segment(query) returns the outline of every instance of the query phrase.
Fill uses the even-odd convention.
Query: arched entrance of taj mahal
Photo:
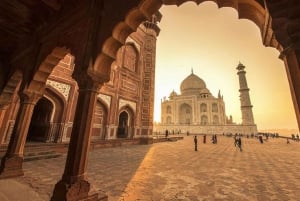
[[[100,139],[124,135],[129,136],[132,129],[133,137],[143,139],[143,142],[151,143],[151,137],[153,122],[153,102],[155,55],[155,44],[159,29],[156,23],[160,17],[157,13],[162,5],[180,5],[189,0],[142,0],[138,1],[126,0],[120,1],[91,0],[83,2],[57,1],[31,1],[26,5],[19,1],[13,1],[14,7],[23,9],[15,9],[6,1],[2,3],[1,13],[5,13],[0,23],[1,31],[0,48],[1,67],[0,80],[0,102],[1,110],[0,117],[1,125],[5,125],[0,128],[0,140],[9,139],[9,143],[5,156],[1,159],[0,178],[16,177],[24,174],[22,167],[26,139],[42,141],[58,141],[68,139],[69,147],[63,175],[55,186],[51,200],[108,200],[102,193],[90,195],[90,184],[86,177],[88,152],[91,138]],[[300,6],[299,2],[282,0],[274,1],[250,0],[213,0],[220,7],[232,7],[238,11],[239,17],[251,20],[259,27],[264,45],[276,48],[285,64],[297,119],[300,125],[300,72],[299,68],[300,54],[299,30]],[[129,35],[139,29],[144,33],[142,46],[127,39]],[[64,79],[50,79],[58,75],[64,74]],[[130,57],[120,59],[123,52],[127,52]],[[106,87],[106,94],[97,94]],[[126,110],[119,110],[126,105],[131,106]],[[121,88],[112,88],[117,82]],[[8,16],[15,16],[13,23]],[[203,0],[194,0],[199,5]],[[9,116],[17,117],[12,122]],[[37,129],[42,130],[39,134],[35,134]],[[10,137],[5,136],[10,129]],[[144,59],[138,60],[142,54]],[[188,114],[185,107],[186,116],[188,120]],[[69,103],[68,109],[64,106]],[[125,49],[124,44],[129,45]],[[139,66],[140,61],[143,65]]]

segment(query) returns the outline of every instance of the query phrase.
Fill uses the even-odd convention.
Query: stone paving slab
[[[255,139],[242,138],[243,149],[241,153],[233,144],[233,138],[220,136],[217,144],[203,144],[199,135],[198,152],[194,151],[193,136],[186,136],[183,140],[172,142],[166,142],[149,145],[135,145],[95,150],[90,153],[88,168],[88,179],[92,185],[92,191],[103,191],[109,195],[109,201],[211,201],[225,200],[262,201],[271,201],[300,200],[300,143],[294,142],[288,145],[284,139],[270,139],[267,143],[261,144]],[[39,195],[45,201],[50,200],[55,183],[59,180],[63,172],[66,156],[58,158],[28,162],[23,164],[25,176],[14,180],[21,184],[29,187]]]
[[[41,198],[37,192],[33,191],[31,187],[27,185],[25,185],[19,182],[14,179],[2,179],[4,180],[0,180],[0,201],[43,201],[45,200]]]

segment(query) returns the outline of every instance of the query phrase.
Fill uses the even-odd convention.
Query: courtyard
[[[285,139],[280,138],[276,139],[269,138],[268,142],[261,144],[255,139],[242,138],[243,151],[241,152],[235,147],[233,138],[218,136],[218,144],[212,144],[208,139],[206,144],[202,144],[202,136],[198,136],[198,152],[194,151],[193,136],[184,136],[183,140],[165,142],[148,145],[134,145],[94,150],[90,152],[88,167],[88,180],[92,185],[92,191],[102,191],[109,195],[109,201],[163,201],[188,201],[239,200],[260,201],[273,200],[299,200],[300,194],[300,160],[298,160],[300,152],[300,143],[294,142],[287,144]],[[29,198],[23,193],[24,200],[49,201],[51,196],[54,186],[61,176],[63,172],[66,154],[60,158],[25,162],[23,165],[25,176],[19,178],[0,181],[0,197],[11,194],[5,192],[7,185],[16,183],[21,186],[25,187],[34,194],[36,198]],[[8,196],[6,200],[13,201]]]

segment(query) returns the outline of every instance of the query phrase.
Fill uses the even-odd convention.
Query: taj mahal
[[[225,134],[230,133],[249,134],[249,135],[257,133],[257,127],[254,121],[248,86],[247,84],[245,67],[243,64],[239,63],[236,69],[238,70],[240,99],[241,106],[242,122],[239,124],[233,122],[232,116],[227,117],[225,110],[225,103],[219,90],[217,97],[213,96],[207,87],[205,82],[193,72],[182,81],[180,85],[180,94],[177,94],[173,89],[168,98],[164,98],[161,102],[161,123],[156,125],[154,130],[161,132],[168,130],[175,133],[181,132],[185,132],[203,134]]]

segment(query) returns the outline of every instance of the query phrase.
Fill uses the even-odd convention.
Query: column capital
[[[35,105],[38,101],[43,95],[43,91],[39,92],[30,90],[28,89],[26,89],[19,93],[20,100],[21,98],[21,103],[26,104],[31,104]]]
[[[77,82],[79,89],[79,91],[93,91],[97,93],[98,93],[103,84],[107,81],[95,76],[91,76],[86,74],[82,74],[84,75],[74,77]]]
[[[287,47],[280,52],[279,58],[282,60],[292,51],[294,50],[294,45],[291,45]]]
[[[0,99],[0,112],[2,110],[6,110],[9,106],[10,102],[1,101]]]

